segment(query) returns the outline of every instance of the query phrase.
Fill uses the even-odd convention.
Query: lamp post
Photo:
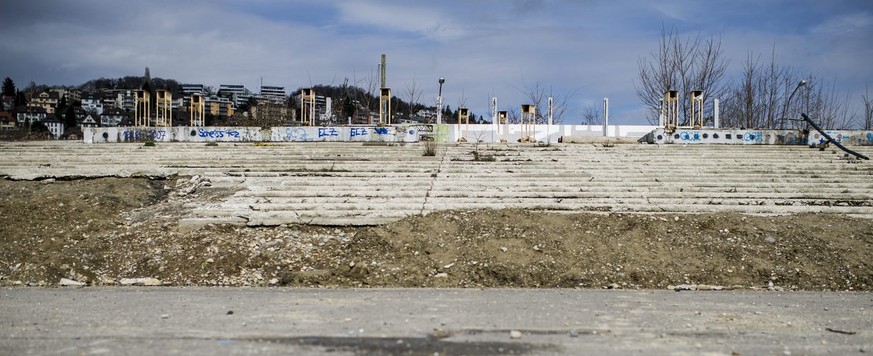
[[[784,129],[784,120],[786,119],[787,109],[790,105],[790,103],[796,93],[798,89],[806,85],[808,81],[804,80],[801,80],[797,85],[790,95],[784,106],[783,110],[782,119],[780,122],[780,129]]]
[[[437,124],[441,124],[442,118],[442,97],[441,93],[442,91],[442,87],[445,82],[445,78],[441,77],[440,77],[438,81],[439,85],[439,90],[437,100]]]

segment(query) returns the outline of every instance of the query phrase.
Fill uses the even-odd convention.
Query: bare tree
[[[768,64],[761,64],[760,56],[750,52],[743,64],[743,69],[738,84],[730,90],[729,95],[723,102],[723,114],[722,125],[728,127],[763,128],[785,128],[785,124],[796,127],[800,124],[796,122],[786,121],[786,118],[797,117],[798,113],[797,98],[791,103],[787,102],[791,93],[796,87],[798,77],[790,66],[783,66],[776,61],[776,52],[774,47]]]
[[[848,93],[842,93],[838,92],[835,80],[829,84],[812,77],[806,87],[802,111],[818,122],[821,127],[827,129],[844,129],[850,127],[855,118],[849,112],[848,108],[849,98]]]
[[[548,98],[552,98],[552,115],[554,124],[562,124],[566,115],[567,115],[568,103],[571,97],[575,95],[575,91],[567,94],[555,95],[551,87],[547,90],[541,83],[537,82],[532,85],[521,87],[516,87],[516,89],[526,96],[528,100],[528,104],[533,104],[536,108],[536,124],[544,124],[548,122]],[[508,113],[512,114],[512,110]]]
[[[412,81],[404,84],[405,88],[404,93],[407,99],[407,102],[409,106],[409,112],[407,117],[411,117],[415,113],[418,111],[421,106],[419,103],[421,99],[422,89],[418,85],[416,81],[414,74],[412,80]]]
[[[602,123],[602,119],[604,115],[602,105],[588,104],[583,109],[582,118],[583,116],[583,124],[590,125],[598,125]]]
[[[862,101],[864,105],[863,120],[862,125],[864,130],[869,130],[873,129],[873,101],[870,96],[869,91],[869,87],[865,82],[865,92],[862,96]]]
[[[638,60],[639,74],[639,81],[634,84],[638,96],[650,112],[649,123],[656,123],[659,113],[661,99],[667,90],[677,90],[682,97],[692,90],[703,90],[705,103],[707,97],[718,98],[723,96],[727,89],[724,78],[729,61],[722,56],[721,41],[714,38],[702,39],[699,35],[694,37],[680,38],[674,29],[662,29],[658,50]],[[688,122],[689,106],[688,100],[682,100],[679,105],[683,125]],[[706,109],[708,114],[712,109]]]

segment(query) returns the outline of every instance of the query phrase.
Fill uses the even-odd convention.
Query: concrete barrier
[[[749,130],[705,128],[699,129],[678,129],[672,132],[668,132],[662,128],[657,128],[645,136],[643,141],[658,144],[711,144],[754,145],[801,145],[814,146],[825,142],[824,137],[817,132],[805,132],[801,130],[763,130],[753,129]],[[873,146],[873,131],[833,130],[824,131],[837,141],[846,146]]]
[[[368,141],[387,142],[419,142],[419,127],[408,127],[404,126],[368,127],[345,126],[343,127],[274,127],[270,128],[250,127],[162,127],[158,128],[144,127],[103,127],[87,128],[83,129],[84,143],[110,143],[151,141],[160,142],[259,142],[263,141],[276,142],[364,142]]]

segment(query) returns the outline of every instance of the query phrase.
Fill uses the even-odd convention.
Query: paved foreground
[[[378,290],[167,288],[94,288],[72,289],[8,288],[0,290],[0,354],[332,354],[394,354],[447,355],[624,353],[630,354],[859,354],[873,351],[873,293],[686,292],[652,291],[571,290],[382,289]]]

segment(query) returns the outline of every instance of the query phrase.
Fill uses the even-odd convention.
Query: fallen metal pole
[[[826,138],[829,143],[832,143],[843,151],[865,160],[869,160],[869,158],[862,154],[856,152],[852,150],[845,147],[838,142],[834,140],[826,133],[814,122],[804,113],[801,113],[801,117],[814,128]]]

